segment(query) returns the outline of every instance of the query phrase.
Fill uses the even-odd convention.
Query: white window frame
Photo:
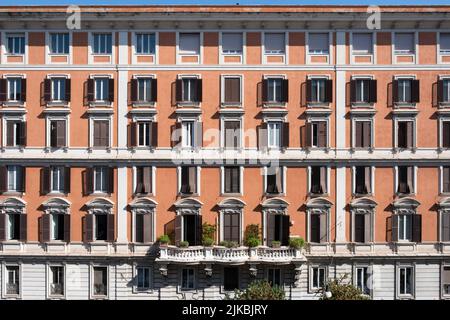
[[[239,121],[240,123],[240,146],[236,149],[234,150],[239,150],[244,148],[244,117],[242,116],[231,117],[229,116],[222,116],[220,119],[220,129],[221,127],[220,134],[220,147],[225,150],[225,140],[226,136],[225,129],[225,122],[229,121],[232,122]],[[232,150],[234,149],[229,149]]]
[[[328,278],[328,267],[323,265],[310,265],[309,268],[308,277],[309,279],[308,284],[309,292],[312,293],[316,293],[322,289],[324,287],[315,287],[314,284],[314,270],[317,269],[318,281],[320,281],[320,270],[323,270],[324,274],[324,281],[323,285],[325,286],[327,284]]]
[[[263,32],[262,35],[262,44],[261,49],[262,63],[265,64],[287,64],[288,62],[289,54],[288,56],[289,46],[289,32],[279,31],[273,30],[275,31],[271,31]],[[268,34],[283,34],[284,36],[284,51],[282,52],[271,52],[267,53],[265,47],[266,39],[266,35]],[[269,62],[268,59],[269,56],[273,56],[282,57],[283,62]]]
[[[97,30],[89,32],[88,33],[88,44],[89,42],[88,50],[89,56],[88,63],[91,64],[95,63],[100,64],[104,64],[106,63],[104,62],[95,62],[94,56],[105,56],[109,57],[109,62],[110,63],[106,62],[107,64],[111,64],[115,63],[115,59],[116,55],[115,53],[116,45],[116,33],[115,31],[107,30]],[[112,48],[111,53],[94,53],[94,34],[111,34],[111,46]]]
[[[10,185],[9,176],[10,176],[9,171],[10,173],[9,168],[11,167],[18,168],[22,168],[22,178],[24,173],[24,172],[26,169],[26,167],[20,165],[12,164],[8,164],[7,167],[7,174],[6,183],[7,193],[19,193],[24,194],[24,192],[17,190],[18,180],[16,179],[18,179],[17,175],[18,175],[17,170],[14,170],[15,174],[14,175],[14,179],[15,189],[13,190],[9,189],[9,183]]]
[[[23,281],[22,266],[23,266],[21,262],[15,263],[7,263],[3,262],[2,265],[2,273],[3,277],[2,286],[2,298],[5,299],[21,299],[22,297],[22,291],[23,293],[22,286]],[[19,279],[19,294],[7,294],[7,293],[6,287],[9,276],[8,278],[7,268],[10,267],[18,267]]]
[[[204,53],[203,55],[204,45],[204,32],[196,30],[185,30],[181,32],[176,32],[176,63],[179,64],[201,64],[203,63],[203,59]],[[180,33],[187,34],[185,33],[189,34],[192,33],[199,34],[199,53],[197,54],[185,54],[180,52],[180,47],[179,49],[180,41]],[[197,62],[182,62],[182,57],[185,57],[183,56],[190,57],[197,57]]]
[[[286,196],[287,182],[287,166],[280,166],[277,168],[281,169],[282,177],[282,187],[283,189],[281,193],[275,194],[281,196]],[[272,196],[275,195],[271,193],[267,193],[267,168],[268,170],[267,166],[264,166],[263,169],[263,194]]]
[[[2,118],[2,133],[1,146],[4,148],[18,148],[22,150],[23,146],[7,146],[7,122],[9,121],[26,123],[26,117],[25,115],[17,116],[13,116],[3,115]]]
[[[1,50],[4,54],[1,55],[1,64],[28,64],[29,48],[29,32],[25,31],[21,30],[10,30],[2,32],[1,33],[2,37],[1,42]],[[23,33],[25,37],[25,53],[23,54],[13,54],[7,53],[7,35],[12,34],[20,34]],[[23,60],[18,62],[8,62],[8,57],[22,57]]]
[[[223,196],[238,195],[243,196],[243,190],[244,190],[243,186],[244,180],[243,176],[244,172],[244,166],[240,165],[240,166],[232,164],[228,165],[231,167],[239,167],[240,171],[239,182],[239,192],[237,193],[226,193],[225,190],[225,167],[229,166],[225,164],[220,167],[221,181],[221,195]]]
[[[330,149],[330,121],[329,117],[317,117],[313,116],[307,118],[307,123],[309,123],[310,124],[311,132],[310,131],[311,137],[311,144],[310,149],[317,150],[326,150]],[[314,123],[321,122],[326,122],[327,129],[326,132],[326,146],[324,147],[313,146],[313,130],[312,125],[313,121]]]
[[[305,42],[306,64],[332,64],[333,62],[333,32],[326,30],[322,31],[318,30],[317,31],[311,32],[306,32],[305,35]],[[328,52],[327,54],[313,53],[314,54],[309,53],[309,42],[310,34],[313,33],[328,33],[328,37],[329,45]],[[312,57],[314,56],[323,56],[327,58],[327,61],[322,63],[318,62],[312,62]]]
[[[188,267],[190,266],[186,266],[182,268],[179,268],[179,276],[178,291],[179,293],[184,292],[197,292],[198,285],[197,282],[197,277],[198,279],[197,272],[197,268],[193,267],[194,266]],[[193,270],[193,276],[192,274],[193,280],[193,288],[185,288],[182,286],[183,280],[183,271],[184,269],[188,269]]]
[[[331,167],[327,165],[322,165],[319,164],[314,166],[325,166],[327,168],[326,173],[327,171],[327,180],[326,178],[327,183],[326,190],[323,194],[324,196],[329,195],[330,191],[330,181]],[[308,166],[307,169],[308,176],[307,191],[309,195],[310,193],[312,182],[312,168],[313,166]]]
[[[89,269],[90,277],[89,276],[90,281],[89,286],[89,297],[91,300],[94,299],[102,299],[106,300],[109,299],[110,293],[110,269],[108,265],[103,265],[91,264]],[[106,268],[106,276],[107,280],[106,296],[100,295],[95,295],[94,292],[94,268]]]
[[[109,146],[105,148],[109,151],[112,147],[113,136],[112,119],[113,115],[108,115],[106,116],[95,116],[89,117],[89,148],[92,149],[97,149],[102,151],[103,147],[94,147],[94,121],[109,121]],[[66,128],[68,127],[66,124]]]
[[[22,74],[5,74],[4,73],[3,78],[7,80],[7,84],[6,85],[7,89],[6,96],[7,94],[7,98],[5,102],[2,103],[6,106],[21,106],[25,107],[27,101],[10,100],[9,97],[10,96],[9,79],[26,79],[26,75]],[[22,99],[23,100],[23,97],[21,97]]]
[[[46,40],[45,49],[45,63],[48,64],[72,64],[73,62],[73,31],[69,30],[57,30],[53,31],[50,31],[45,33],[45,42]],[[61,53],[51,53],[51,34],[58,34],[60,33],[64,33],[69,34],[69,53],[65,54]],[[51,59],[53,57],[67,57],[67,61],[65,62],[52,62]]]
[[[317,102],[311,101],[313,102],[307,102],[307,106],[308,108],[315,107],[319,107],[323,106],[326,107],[333,103],[331,102],[325,102],[315,101]],[[329,80],[331,79],[330,75],[309,75],[308,74],[307,79],[312,81],[317,80]],[[311,85],[312,87],[312,82]],[[325,91],[325,86],[324,89]]]
[[[358,64],[356,65],[365,64],[376,64],[377,62],[377,32],[375,31],[370,31],[366,32],[362,31],[360,31],[355,32],[350,32],[350,63],[351,65]],[[354,34],[371,34],[372,36],[372,53],[365,53],[356,51],[355,52],[353,48],[354,38],[353,39]],[[362,63],[360,62],[356,62],[356,56],[361,57],[370,57],[371,61],[369,62]]]
[[[267,125],[267,145],[268,149],[276,150],[280,150],[282,148],[283,130],[284,121],[273,120],[271,119],[266,121]],[[272,144],[270,140],[274,140],[274,138],[272,139],[275,129],[275,128],[279,128],[277,130],[279,131],[278,138],[278,145]],[[274,126],[273,128],[271,127]]]
[[[441,44],[440,46],[441,40],[441,34],[446,33],[450,34],[450,31],[446,31],[448,32],[437,32],[437,63],[440,64],[450,64],[450,60],[449,62],[444,62],[443,59],[444,56],[450,56],[450,52],[446,53],[441,53]]]
[[[64,194],[65,192],[65,183],[66,185],[65,176],[65,171],[66,167],[63,165],[53,165],[55,166],[50,166],[50,175],[49,180],[50,188],[50,194]],[[54,190],[53,187],[54,180],[53,177],[54,170],[55,168],[60,169],[59,172],[59,176],[60,178],[62,174],[62,176],[63,183],[62,190]],[[62,173],[61,171],[62,169]]]
[[[201,168],[203,167],[193,164],[188,164],[184,166],[192,166],[196,167],[196,192],[195,192],[190,195],[195,196],[200,196],[200,192],[201,186],[200,187],[201,175]],[[181,175],[183,166],[178,166],[177,169],[177,194],[179,195],[183,195],[185,194],[181,192],[182,180]]]
[[[443,141],[444,130],[443,132],[444,122],[449,123],[450,123],[450,117],[442,116],[441,114],[438,119],[439,132],[438,143],[439,143],[438,145],[440,150],[448,150],[450,149],[450,145],[449,147],[444,147],[443,145],[444,139]]]
[[[399,299],[415,299],[416,279],[416,275],[415,264],[397,264],[396,267],[396,298]],[[401,287],[400,280],[400,269],[404,269],[405,268],[410,268],[411,270],[412,283],[411,284],[411,291],[413,292],[406,294],[401,294],[400,291],[400,285]]]
[[[366,279],[363,279],[363,284],[364,282],[366,287],[367,286],[369,293],[365,294],[363,293],[364,296],[368,296],[371,297],[373,293],[373,280],[374,276],[373,267],[371,264],[354,264],[353,267],[353,283],[356,288],[359,288],[358,285],[359,276],[358,271],[360,269],[366,269]],[[361,291],[363,291],[361,287]]]
[[[369,117],[365,117],[355,116],[353,117],[352,118],[352,124],[351,122],[352,128],[352,132],[351,130],[352,138],[352,148],[356,150],[367,150],[371,151],[376,148],[375,147],[374,142],[375,144],[375,136],[374,138],[375,133],[376,133],[374,129],[375,127],[375,117],[371,116]],[[356,147],[356,123],[359,122],[370,122],[371,124],[371,147],[366,149],[367,148],[364,148]]]
[[[108,187],[107,183],[108,177],[109,172],[107,171],[111,168],[110,167],[102,165],[98,165],[100,166],[94,166],[93,169],[93,175],[92,179],[93,179],[92,183],[93,189],[93,194],[107,194],[108,192]],[[102,180],[101,185],[107,190],[96,190],[97,173],[97,169],[100,168],[101,168],[102,174],[101,173]]]
[[[132,240],[133,244],[138,246],[143,245],[147,245],[147,247],[150,243],[154,243],[156,240],[156,208],[152,208],[143,212],[136,212],[136,210],[132,210],[132,222],[131,220],[132,226]],[[136,241],[136,219],[137,215],[152,215],[152,228],[151,233],[152,231],[152,237],[151,242],[147,243],[146,242],[142,243]]]
[[[147,195],[156,196],[156,175],[157,167],[153,165],[151,166],[152,170],[152,182],[151,180],[152,188],[152,192],[149,194]],[[132,188],[133,194],[136,194],[137,180],[137,167],[145,167],[143,166],[133,166],[132,168],[133,186],[133,190]]]
[[[371,192],[367,195],[369,196],[373,196],[375,193],[375,166],[372,165],[368,167],[372,168],[371,169],[371,182],[370,180],[371,188]],[[356,167],[361,165],[354,165],[356,166],[352,166],[352,192],[353,196],[356,196],[357,195],[356,190]],[[367,167],[367,165],[366,165],[362,165],[360,166]]]
[[[394,117],[394,149],[398,151],[399,150],[410,150],[414,151],[417,147],[417,122],[416,117],[395,116]],[[413,123],[413,128],[412,133],[413,131],[412,143],[412,147],[411,149],[405,148],[399,148],[398,143],[398,123],[401,122],[406,122],[408,121],[412,121]]]
[[[265,75],[263,76],[264,80],[287,80],[287,76],[283,74],[268,74],[270,75]],[[274,101],[268,101],[263,103],[265,107],[280,106],[285,107],[287,103],[288,102]],[[280,95],[284,94],[283,93],[281,90]],[[282,86],[282,84],[279,85]]]
[[[68,115],[48,115],[45,117],[46,121],[46,148],[51,148],[51,122],[54,121],[65,121],[66,123],[65,127],[66,131],[65,133],[66,143],[66,147],[63,149],[68,149],[70,146],[70,114],[66,114]]]
[[[47,283],[46,298],[49,299],[66,299],[67,293],[67,278],[66,265],[64,264],[46,264],[46,285]],[[57,295],[51,294],[52,278],[52,273],[51,268],[53,267],[59,267],[63,268],[63,294],[61,295]]]
[[[202,79],[200,75],[198,74],[179,74],[177,77],[178,80],[191,79]],[[177,106],[191,106],[200,107],[200,106],[202,102],[201,101],[197,102],[193,101],[184,101],[180,102],[177,102]],[[182,84],[182,97],[184,94],[184,84]],[[191,93],[191,91],[189,95],[190,97]]]
[[[243,91],[244,87],[244,76],[241,74],[235,74],[237,75],[229,74],[223,74],[225,75],[221,75],[221,106],[223,107],[228,106],[243,107],[244,105],[243,99],[244,97]],[[231,79],[239,78],[240,80],[240,103],[231,103],[225,102],[225,79],[227,79],[228,78],[233,78]]]
[[[395,165],[397,166],[394,166],[394,194],[399,195],[398,191],[397,193],[399,180],[398,175],[399,174],[398,169],[399,166]],[[411,166],[414,168],[413,173],[413,188],[414,188],[413,192],[409,193],[412,195],[416,195],[417,193],[417,175],[418,167],[416,166]]]
[[[403,31],[397,31],[391,32],[391,49],[392,59],[393,64],[417,64],[418,62],[419,50],[419,33],[416,31],[412,31],[407,30]],[[414,40],[414,53],[408,53],[404,52],[404,53],[396,51],[395,47],[396,41],[395,43],[396,35],[396,34],[400,33],[404,33],[413,34]],[[397,61],[397,57],[401,57],[402,56],[411,57],[413,58],[413,62],[399,62]]]
[[[136,279],[133,282],[133,294],[149,294],[153,293],[153,267],[149,265],[143,265],[134,263],[132,267],[132,279]],[[138,284],[138,269],[148,269],[149,273],[149,286],[141,289],[139,289]]]
[[[413,102],[394,102],[395,107],[410,107],[415,108],[417,103]],[[394,80],[415,80],[418,78],[414,75],[401,75],[397,76],[394,76]],[[412,97],[412,88],[411,86],[411,99]]]
[[[246,32],[244,31],[239,31],[235,32],[231,30],[229,31],[219,32],[219,64],[246,64],[245,60],[246,54],[245,55],[246,47]],[[242,51],[239,55],[239,53],[234,54],[230,53],[223,53],[222,50],[223,34],[226,33],[235,33],[242,34]],[[240,62],[236,62],[230,63],[225,62],[225,57],[227,56],[236,56],[240,58]]]
[[[449,294],[445,294],[444,289],[444,285],[446,285],[443,280],[444,267],[445,268],[450,268],[450,264],[447,262],[448,263],[444,263],[441,265],[440,280],[440,289],[442,293],[441,298],[444,299],[449,299],[450,297],[450,292]],[[447,284],[448,285],[450,286],[450,283]]]
[[[375,106],[376,102],[352,102],[352,107],[369,107],[373,108]],[[351,80],[356,80],[354,81],[363,80],[375,80],[375,77],[372,75],[355,75],[351,77]],[[369,89],[370,91],[370,88]]]
[[[65,91],[64,89],[63,95],[65,96],[65,100],[55,100],[53,99],[54,87],[54,80],[57,79],[64,79],[66,80],[71,78],[69,74],[48,74],[46,78],[50,80],[51,82],[51,101],[47,102],[47,106],[55,105],[60,106],[69,106],[70,102],[71,101],[67,101],[68,96],[67,98],[65,95]],[[66,87],[67,83],[65,83]]]

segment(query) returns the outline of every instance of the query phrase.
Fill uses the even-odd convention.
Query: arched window
[[[155,219],[156,221],[155,212],[157,202],[149,198],[137,198],[129,205],[132,215],[132,242],[139,243],[150,243],[155,241]]]
[[[307,211],[307,241],[313,243],[326,243],[330,242],[330,209],[332,205],[330,201],[325,198],[320,197],[311,199],[306,203]]]
[[[287,207],[290,204],[283,199],[279,198],[270,198],[261,203],[262,209],[262,213],[263,236],[264,244],[270,246],[273,241],[278,241],[283,246],[287,246],[289,241],[290,227],[290,218],[288,214]]]
[[[203,203],[198,200],[194,198],[185,198],[178,201],[174,204],[176,210],[175,225],[175,242],[177,245],[182,241],[187,241],[191,245],[201,245],[202,241],[202,223],[201,208]]]
[[[242,234],[243,216],[243,209],[246,204],[241,200],[237,198],[227,198],[218,203],[219,213],[220,241],[232,241],[241,244],[243,236]]]
[[[67,200],[62,198],[51,198],[42,204],[44,211],[41,222],[40,235],[41,242],[61,241],[70,242],[70,207],[71,203]]]
[[[115,219],[112,208],[114,204],[109,199],[103,198],[96,198],[86,204],[87,209],[88,213],[85,218],[84,229],[84,238],[86,242],[101,241],[113,242],[115,235],[115,225],[114,223]]]
[[[4,200],[0,203],[0,241],[26,241],[27,237],[27,217],[25,208],[27,203],[20,198],[12,197]]]

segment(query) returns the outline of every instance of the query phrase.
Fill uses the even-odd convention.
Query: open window
[[[176,212],[175,223],[175,242],[177,246],[182,241],[186,241],[192,246],[202,245],[202,223],[201,208],[203,204],[196,199],[192,198],[185,198],[181,199],[174,204]]]

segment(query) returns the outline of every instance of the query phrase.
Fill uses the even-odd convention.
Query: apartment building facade
[[[317,299],[325,281],[343,276],[374,299],[450,299],[450,20],[450,7],[380,7],[381,27],[368,29],[367,21],[376,16],[365,7],[299,6],[223,6],[80,7],[81,13],[62,7],[0,7],[0,115],[1,119],[0,194],[0,292],[2,299],[219,299],[255,279],[265,279],[284,288],[288,299]],[[259,225],[261,245],[253,249],[243,245],[247,225]],[[202,246],[202,226],[206,222],[216,226],[213,246]],[[288,247],[290,238],[303,237],[308,244],[301,250]],[[170,245],[161,245],[157,239],[166,233],[171,239]],[[80,17],[80,28],[70,28],[67,22]],[[223,241],[238,243],[236,249],[222,246]],[[187,249],[179,246],[187,240]]]

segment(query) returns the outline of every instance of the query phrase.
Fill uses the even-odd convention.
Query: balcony
[[[226,263],[233,264],[256,263],[264,263],[287,264],[297,262],[302,262],[306,260],[301,251],[286,247],[279,248],[259,247],[254,248],[242,247],[237,248],[213,247],[199,247],[180,248],[173,246],[160,246],[159,255],[156,261],[163,263],[197,264],[204,263]]]

